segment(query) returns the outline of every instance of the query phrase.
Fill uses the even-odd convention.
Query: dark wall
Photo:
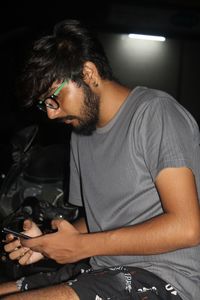
[[[192,112],[197,119],[200,124],[200,40],[198,41],[187,41],[183,42],[182,49],[182,53],[180,79],[181,83],[180,94],[181,103]]]
[[[199,74],[200,70],[200,40],[192,40],[167,38],[165,42],[157,42],[136,40],[128,38],[128,35],[122,34],[104,34],[100,34],[100,38],[104,45],[108,56],[115,72],[120,81],[131,87],[142,85],[163,90],[171,94],[192,113],[198,122],[200,121],[200,111],[199,107],[200,99],[200,91],[199,86],[200,82],[200,78]]]

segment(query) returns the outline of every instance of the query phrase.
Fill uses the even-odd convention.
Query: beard
[[[90,135],[96,130],[97,124],[99,120],[99,115],[100,97],[93,92],[89,86],[84,83],[83,82],[82,89],[83,87],[84,97],[84,101],[82,106],[80,112],[81,117],[77,116],[69,115],[61,119],[61,121],[66,120],[71,120],[75,119],[79,121],[77,126],[72,126],[72,130],[76,133],[82,135]]]

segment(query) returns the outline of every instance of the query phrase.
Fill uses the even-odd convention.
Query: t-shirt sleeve
[[[83,206],[82,202],[81,189],[81,185],[80,172],[79,170],[77,145],[76,144],[75,139],[72,135],[71,141],[70,156],[70,172],[69,191],[69,202],[74,205],[81,206]]]
[[[163,169],[169,167],[180,167],[184,166],[193,169],[191,156],[193,152],[194,134],[194,130],[195,122],[191,115],[180,105],[170,98],[156,98],[151,100],[141,116],[139,130],[139,145],[141,153],[144,157],[146,166],[149,170],[154,181],[159,172]]]

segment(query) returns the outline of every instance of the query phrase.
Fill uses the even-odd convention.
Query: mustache
[[[81,119],[77,116],[73,115],[69,115],[67,116],[58,118],[57,121],[60,122],[64,122],[64,121],[77,119],[77,120],[81,121]]]

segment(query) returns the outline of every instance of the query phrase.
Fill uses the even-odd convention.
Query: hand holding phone
[[[2,230],[2,232],[7,234],[10,233],[15,237],[20,237],[26,239],[30,239],[31,237],[22,233],[14,231],[14,230],[4,227]]]

